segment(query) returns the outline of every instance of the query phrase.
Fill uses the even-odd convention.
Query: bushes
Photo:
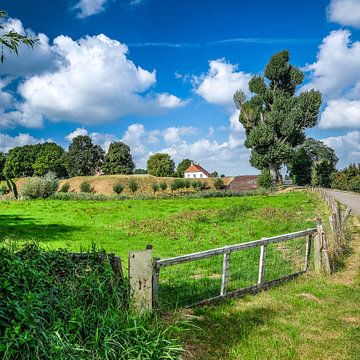
[[[191,186],[192,186],[194,190],[198,190],[201,189],[201,181],[195,180],[196,181],[192,181]]]
[[[8,187],[5,185],[1,185],[0,188],[0,195],[6,195],[9,191]]]
[[[92,193],[94,189],[93,188],[88,181],[84,180],[86,181],[83,181],[80,185],[80,191],[84,193]]]
[[[215,189],[220,190],[224,189],[225,187],[224,182],[222,178],[216,178],[214,182],[214,185]]]
[[[154,193],[155,194],[158,190],[159,192],[160,187],[159,184],[155,183],[153,183],[152,185],[152,189]]]
[[[54,173],[49,173],[43,177],[32,178],[26,181],[22,189],[21,194],[27,199],[37,199],[46,198],[50,196],[56,192],[58,188],[58,180]]]
[[[352,191],[360,192],[360,163],[356,166],[355,164],[351,164],[346,168],[332,175],[332,180],[331,187],[336,189]]]
[[[129,185],[129,188],[133,194],[138,190],[138,184],[135,179],[131,179],[129,182],[128,187]]]
[[[124,186],[121,184],[123,183],[117,182],[113,185],[113,190],[117,195],[118,193],[118,195],[122,193],[124,189]]]
[[[273,185],[273,184],[270,172],[268,169],[265,169],[261,171],[261,175],[259,176],[257,180],[257,184],[261,187],[266,189],[270,189]]]
[[[136,359],[180,359],[181,348],[175,334],[181,329],[181,324],[165,325],[154,317],[130,313],[125,305],[125,290],[114,277],[105,253],[94,250],[84,259],[74,261],[70,253],[60,250],[47,252],[34,245],[30,245],[17,251],[0,247],[1,268],[0,275],[0,358],[5,360],[16,359],[28,360],[33,359]]]
[[[65,183],[61,186],[60,191],[60,192],[65,193],[67,193],[68,192],[70,188],[70,184],[69,183]]]
[[[164,181],[159,184],[159,185],[162,191],[165,192],[167,189],[167,183]]]

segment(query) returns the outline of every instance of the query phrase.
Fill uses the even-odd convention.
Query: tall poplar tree
[[[284,50],[272,56],[265,69],[264,76],[258,75],[253,77],[249,82],[249,89],[253,95],[248,101],[243,91],[237,91],[234,96],[234,101],[240,112],[239,120],[246,130],[245,146],[251,149],[250,163],[255,167],[261,170],[269,168],[273,182],[279,182],[279,170],[282,165],[288,163],[293,156],[294,148],[305,141],[305,129],[313,127],[317,124],[322,99],[321,92],[313,90],[296,93],[298,86],[304,81],[304,75],[302,71],[289,63],[290,55],[288,51]]]

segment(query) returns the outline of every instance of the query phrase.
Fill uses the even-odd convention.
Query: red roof
[[[206,176],[211,177],[211,174],[206,170],[198,164],[196,164],[192,163],[189,167],[190,168],[186,169],[185,173],[190,173],[201,172],[205,174]]]

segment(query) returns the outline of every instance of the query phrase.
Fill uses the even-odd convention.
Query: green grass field
[[[272,195],[237,198],[188,199],[105,201],[64,201],[56,200],[34,201],[5,201],[0,203],[0,233],[4,242],[16,241],[21,242],[39,240],[41,245],[47,248],[65,247],[75,251],[90,248],[93,243],[102,248],[120,255],[125,263],[129,251],[144,249],[147,244],[153,244],[154,255],[163,258],[243,242],[314,227],[315,218],[319,210],[317,197],[305,192],[292,192]],[[257,295],[230,301],[220,305],[194,309],[191,313],[196,328],[192,327],[181,337],[186,350],[193,355],[185,355],[187,359],[359,359],[360,319],[359,315],[360,287],[358,267],[348,276],[346,266],[340,273],[329,277],[318,277],[311,273],[285,285]],[[219,290],[219,278],[213,276],[221,265],[221,260],[186,269],[191,279],[197,281],[211,277],[211,286],[205,283],[206,291]],[[233,260],[241,277],[254,266],[255,276],[258,253],[254,252],[250,257]],[[273,249],[269,253],[277,264],[276,273],[287,270],[289,263],[286,252],[280,249]],[[169,283],[179,278],[178,273],[164,273],[162,278]],[[245,284],[234,282],[233,286],[242,286]],[[183,292],[180,282],[179,292]],[[197,292],[202,296],[209,294]]]

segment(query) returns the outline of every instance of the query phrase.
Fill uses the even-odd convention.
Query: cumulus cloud
[[[360,128],[360,100],[335,99],[337,100],[330,100],[327,104],[325,109],[321,115],[320,126],[322,128],[328,129],[331,128]]]
[[[126,115],[147,115],[159,114],[183,106],[188,103],[169,93],[157,93],[153,89],[156,84],[156,70],[149,71],[138,66],[128,59],[128,50],[127,46],[102,34],[95,36],[88,36],[76,41],[67,36],[60,35],[54,39],[53,44],[49,44],[49,39],[43,34],[33,34],[31,30],[25,30],[21,22],[16,19],[9,19],[5,24],[5,30],[14,30],[37,38],[41,41],[32,50],[22,47],[21,61],[13,56],[1,66],[2,75],[26,75],[25,79],[18,85],[18,94],[21,99],[5,89],[7,85],[0,83],[0,126],[9,127],[19,124],[26,127],[38,127],[42,125],[44,119],[76,121],[83,124],[92,124],[115,120]],[[22,61],[25,55],[28,61]]]
[[[360,158],[360,131],[351,131],[344,135],[326,138],[322,140],[324,143],[334,149],[336,153],[340,160],[337,166],[340,168],[345,168],[348,164],[353,162],[358,163]]]
[[[1,64],[0,71],[0,75],[26,76],[41,73],[47,70],[55,69],[57,55],[53,48],[49,43],[49,39],[45,34],[41,33],[36,34],[31,29],[25,29],[21,21],[17,19],[8,18],[3,24],[4,28],[0,34],[11,31],[15,31],[20,34],[28,36],[38,40],[33,49],[29,48],[25,45],[20,45],[19,50],[19,55],[17,56],[5,48],[4,51],[5,61]]]
[[[249,93],[248,87],[248,83],[251,77],[251,74],[239,71],[237,65],[230,64],[223,59],[209,61],[209,69],[207,73],[194,78],[195,86],[196,84],[195,92],[206,100],[208,103],[213,104],[220,105],[232,108],[234,106],[233,101],[233,96],[236,91],[240,89],[247,94]]]
[[[330,21],[336,22],[342,25],[347,25],[355,27],[360,29],[360,2],[357,0],[331,0],[330,4],[328,8],[328,17]]]
[[[77,12],[77,16],[80,18],[84,18],[103,12],[105,9],[106,4],[110,1],[108,0],[80,0],[74,5],[73,9]]]
[[[41,138],[36,138],[32,136],[29,134],[21,133],[18,135],[13,137],[9,135],[0,133],[0,151],[4,152],[8,152],[11,148],[18,146],[31,145],[45,142],[45,139]],[[48,140],[46,141],[50,141],[52,140]]]
[[[193,127],[171,127],[164,130],[163,133],[164,140],[169,143],[179,143],[184,135],[193,135],[196,133],[197,129]]]
[[[352,90],[360,80],[360,41],[351,42],[350,38],[351,34],[348,30],[337,30],[330,33],[323,41],[318,53],[316,62],[307,66],[305,70],[309,71],[310,75],[310,83],[305,86],[306,89],[315,88],[320,90],[328,98],[336,98],[352,91]]]

